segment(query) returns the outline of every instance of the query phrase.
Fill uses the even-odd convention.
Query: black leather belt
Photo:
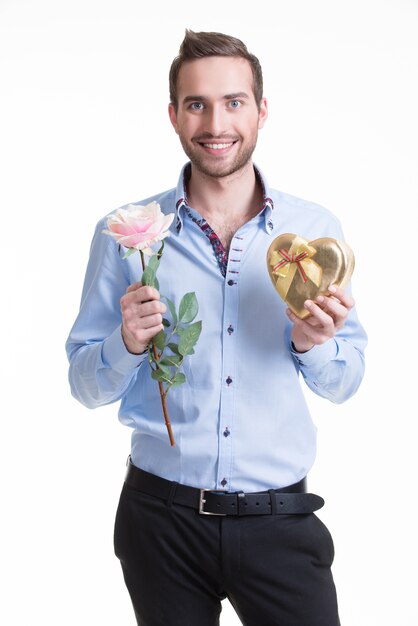
[[[308,514],[320,509],[324,504],[324,500],[319,496],[306,492],[306,479],[284,488],[255,493],[230,492],[207,489],[200,489],[170,481],[147,472],[138,468],[129,460],[125,483],[131,487],[148,495],[162,499],[169,505],[178,504],[195,509],[202,515],[235,516],[247,515],[286,514]]]

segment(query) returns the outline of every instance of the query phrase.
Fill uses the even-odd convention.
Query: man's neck
[[[261,211],[262,205],[262,192],[257,180],[252,162],[249,162],[244,168],[227,177],[218,178],[210,177],[192,167],[191,176],[188,182],[188,203],[203,216],[219,237],[227,251],[229,248],[230,242],[235,232],[244,224]]]
[[[261,210],[261,206],[254,207],[255,198],[262,200],[253,165],[251,161],[242,168],[229,176],[215,178],[201,172],[192,165],[191,176],[188,182],[188,199],[190,205],[205,217],[210,215],[216,217],[223,217],[227,215],[246,214],[255,210],[255,214]]]

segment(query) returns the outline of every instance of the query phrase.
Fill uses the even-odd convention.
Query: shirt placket
[[[245,236],[238,232],[232,239],[225,276],[222,339],[222,379],[219,426],[219,457],[217,481],[217,488],[229,491],[234,489],[231,485],[233,480],[232,471],[232,463],[234,450],[235,436],[237,425],[235,411],[235,395],[239,385],[236,368],[236,347],[239,340],[238,329],[239,296],[240,280],[240,268],[245,246]]]

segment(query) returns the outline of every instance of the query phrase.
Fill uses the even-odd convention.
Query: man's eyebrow
[[[184,97],[183,102],[184,103],[199,101],[204,101],[208,99],[203,96],[197,95],[192,95]]]
[[[249,99],[249,95],[245,92],[235,92],[237,93],[227,94],[224,97],[225,100],[231,100],[239,98]]]
[[[183,103],[194,102],[204,102],[208,100],[208,98],[204,96],[200,95],[190,95],[183,98]],[[234,92],[236,93],[226,94],[223,97],[224,100],[232,100],[238,98],[249,99],[249,95],[245,92]]]

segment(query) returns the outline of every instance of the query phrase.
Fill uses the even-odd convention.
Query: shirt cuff
[[[120,324],[111,335],[103,342],[102,353],[102,358],[104,365],[122,374],[127,374],[139,366],[147,357],[147,351],[140,355],[132,354],[127,350],[122,338],[121,329]]]
[[[335,339],[330,339],[323,344],[313,346],[311,349],[304,353],[295,352],[291,347],[291,352],[294,358],[301,367],[319,369],[335,359],[338,353],[338,347]]]

